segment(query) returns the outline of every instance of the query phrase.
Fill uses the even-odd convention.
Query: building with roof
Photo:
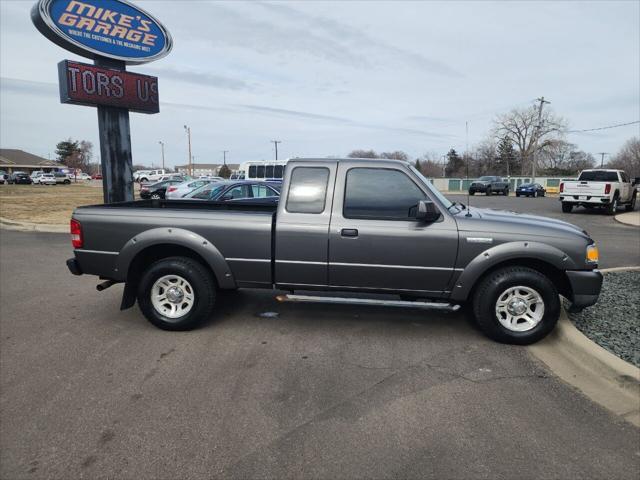
[[[55,171],[66,168],[66,166],[58,162],[41,157],[19,149],[0,149],[0,170],[6,171],[9,174],[19,171],[30,173],[36,170],[41,170],[47,172]]]
[[[223,164],[221,164],[192,163],[192,167],[193,171],[192,175],[196,177],[203,175],[217,176],[222,165]],[[189,165],[180,165],[175,167],[175,170],[179,173],[185,174],[189,174]],[[234,173],[238,170],[239,166],[240,165],[236,164],[226,163],[227,167]]]

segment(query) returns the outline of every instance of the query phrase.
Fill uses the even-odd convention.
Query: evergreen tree
[[[459,176],[463,176],[465,171],[465,163],[463,159],[458,155],[456,151],[452,148],[447,154],[448,163],[445,169],[445,173],[447,177]]]
[[[415,168],[420,172],[422,172],[420,161],[419,159],[416,159],[415,164]]]
[[[512,175],[515,164],[515,150],[513,144],[509,138],[505,136],[499,142],[497,150],[497,173],[504,175]]]
[[[63,163],[70,157],[75,154],[79,152],[79,141],[73,141],[70,137],[69,139],[59,142],[56,146],[56,153],[58,161]]]

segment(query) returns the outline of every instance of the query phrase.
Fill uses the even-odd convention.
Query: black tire
[[[469,191],[469,193],[472,197],[473,196],[475,195],[475,191]]]
[[[148,179],[147,178],[143,178],[139,180],[139,183],[144,183],[148,182]]]
[[[492,195],[492,191],[491,188],[488,188],[485,190],[486,196],[490,196]]]
[[[473,297],[473,311],[478,326],[485,335],[497,342],[521,345],[528,345],[539,341],[552,331],[556,324],[560,315],[561,303],[556,288],[549,278],[536,270],[526,267],[507,267],[495,271],[483,278],[477,288]],[[511,287],[525,287],[538,293],[543,303],[544,309],[540,322],[527,331],[515,331],[507,328],[499,321],[496,306],[500,296]]]
[[[507,188],[505,188],[503,192],[504,195],[507,196],[509,195],[509,189]]]
[[[562,212],[565,213],[571,213],[573,208],[573,205],[570,203],[566,202],[562,202]]]
[[[520,197],[520,194],[516,193],[515,195],[516,197]]]
[[[216,286],[211,274],[205,267],[195,260],[185,257],[169,257],[155,262],[144,272],[138,286],[137,298],[140,309],[148,321],[160,329],[174,331],[189,330],[194,328],[211,316],[216,298]],[[188,282],[191,288],[194,299],[191,309],[183,316],[176,318],[171,318],[164,315],[154,307],[151,297],[154,285],[158,279],[168,275],[179,276]]]
[[[629,212],[635,210],[636,200],[637,195],[634,193],[631,201],[629,204],[625,205],[625,211]]]
[[[156,193],[152,193],[154,194],[151,194],[150,198],[153,199],[160,199],[162,198],[160,194]]]
[[[67,179],[66,181],[65,179],[63,183],[66,184],[70,184],[71,183],[70,180]]]
[[[617,195],[614,195],[613,199],[606,208],[606,213],[609,215],[615,215],[617,211],[617,208],[619,203],[619,199]]]

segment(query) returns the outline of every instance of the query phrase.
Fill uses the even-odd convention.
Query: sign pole
[[[103,195],[105,203],[110,203],[134,200],[132,168],[131,138],[130,131],[129,110],[125,108],[119,108],[110,106],[98,105],[97,109],[101,159],[101,168],[103,179]],[[125,62],[104,57],[96,57],[94,62],[95,66],[126,71],[126,66]]]

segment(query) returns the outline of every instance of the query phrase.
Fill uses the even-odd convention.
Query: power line
[[[640,119],[636,121],[625,123],[612,125],[608,126],[589,129],[575,130],[570,130],[566,132],[568,133],[573,133],[586,132],[602,130],[616,128],[640,123]]]

